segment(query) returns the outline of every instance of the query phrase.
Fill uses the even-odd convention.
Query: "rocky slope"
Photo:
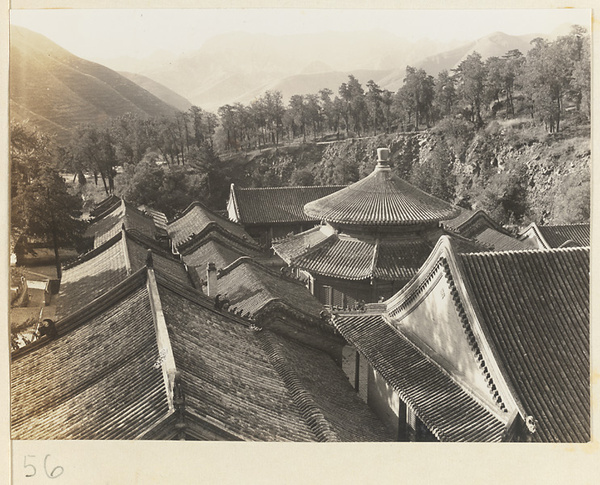
[[[431,187],[429,179],[442,176],[451,181],[454,195],[450,201],[472,208],[481,208],[490,212],[503,222],[503,212],[493,204],[510,205],[510,198],[519,198],[525,209],[518,222],[523,223],[530,221],[546,224],[585,222],[589,220],[589,201],[591,152],[589,133],[586,128],[572,129],[556,135],[549,135],[541,129],[529,126],[526,122],[493,123],[477,134],[470,131],[451,133],[439,128],[427,132],[383,135],[356,140],[347,140],[327,145],[319,162],[312,169],[314,180],[321,184],[338,184],[351,183],[369,174],[375,165],[376,148],[385,146],[391,148],[391,161],[397,174],[427,190]],[[439,163],[448,165],[448,172],[436,171]],[[424,169],[426,175],[419,177],[419,169]],[[444,198],[444,193],[436,195]]]

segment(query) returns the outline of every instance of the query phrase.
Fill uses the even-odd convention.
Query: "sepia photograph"
[[[23,446],[48,440],[169,442],[395,443],[534,443],[579,445],[593,442],[590,292],[590,239],[592,176],[592,11],[588,9],[487,9],[239,8],[13,9],[9,11],[8,82],[8,319],[10,439]],[[70,471],[54,456],[40,452],[15,456],[13,476],[62,480]]]

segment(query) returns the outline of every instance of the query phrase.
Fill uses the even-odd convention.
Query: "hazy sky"
[[[326,31],[365,31],[386,30],[399,36],[413,39],[428,38],[435,40],[471,40],[495,31],[502,31],[509,34],[548,33],[562,24],[573,23],[589,26],[589,9],[490,10],[402,10],[398,9],[374,10],[341,9],[337,10],[313,9],[180,9],[176,10],[162,9],[129,10],[125,9],[83,10],[53,10],[11,10],[11,23],[26,27],[42,34],[78,56],[92,60],[113,58],[121,56],[146,57],[159,50],[181,53],[197,49],[209,38],[222,33],[233,31],[258,32],[276,34],[312,33]]]

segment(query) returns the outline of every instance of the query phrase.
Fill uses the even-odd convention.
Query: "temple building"
[[[308,216],[303,210],[304,204],[331,194],[345,187],[341,185],[321,186],[242,188],[231,184],[230,194],[227,205],[229,219],[242,225],[250,235],[262,245],[268,248],[275,241],[291,234],[296,234],[310,228],[321,221],[318,217]]]
[[[14,439],[155,439],[253,441],[392,441],[394,435],[355,392],[335,358],[344,343],[331,324],[321,318],[322,307],[301,282],[264,266],[249,256],[241,256],[198,286],[198,268],[188,266],[182,253],[174,254],[148,234],[127,227],[120,211],[109,224],[105,217],[125,206],[121,202],[96,222],[94,233],[105,239],[94,249],[82,255],[64,270],[55,320],[45,321],[38,339],[11,353],[11,434]],[[189,249],[204,269],[215,254],[194,251],[211,243],[224,247],[237,241],[239,250],[257,250],[256,244],[245,235],[242,228],[217,216],[199,204],[193,204],[183,216],[169,225],[173,239],[172,248]],[[230,297],[227,305],[215,298],[213,283]],[[136,219],[144,214],[132,211]]]
[[[228,219],[196,201],[172,221],[150,207],[137,208],[113,196],[97,206],[87,233],[92,248],[64,267],[54,315],[43,322],[36,339],[11,353],[11,432],[13,439],[145,439],[282,441],[486,441],[589,442],[590,436],[589,225],[529,226],[518,238],[481,211],[458,209],[394,176],[388,162],[388,149],[379,149],[376,168],[369,176],[349,186],[243,189],[231,188]]]
[[[213,301],[191,286],[170,276],[168,268],[158,264],[153,255],[146,258],[146,264],[82,307],[52,323],[52,330],[33,343],[11,353],[11,434],[13,439],[120,439],[266,441],[391,441],[393,437],[384,425],[356,394],[341,370],[327,354],[301,345],[266,329],[261,330],[247,319],[214,307]]]
[[[371,408],[394,430],[399,440],[585,442],[590,440],[589,273],[589,248],[576,248],[469,253],[459,251],[451,236],[443,236],[418,273],[401,291],[382,304],[374,305],[362,312],[340,312],[334,316],[334,325],[357,351],[354,375],[367,371],[367,400]]]
[[[444,231],[439,222],[459,215],[459,210],[447,203],[416,188],[393,174],[388,163],[389,149],[378,149],[378,164],[369,176],[347,187],[304,205],[304,212],[311,219],[322,221],[320,225],[297,235],[291,236],[273,245],[274,250],[288,265],[307,277],[312,291],[325,305],[342,308],[352,308],[360,302],[373,302],[389,297],[402,288],[421,266]]]

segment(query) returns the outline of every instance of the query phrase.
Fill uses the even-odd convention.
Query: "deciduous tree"
[[[54,252],[57,275],[61,277],[59,248],[65,244],[77,244],[84,225],[79,219],[82,199],[69,193],[67,185],[58,170],[53,143],[50,139],[29,126],[12,122],[10,132],[11,194],[11,230],[14,241],[31,238],[52,244]]]

